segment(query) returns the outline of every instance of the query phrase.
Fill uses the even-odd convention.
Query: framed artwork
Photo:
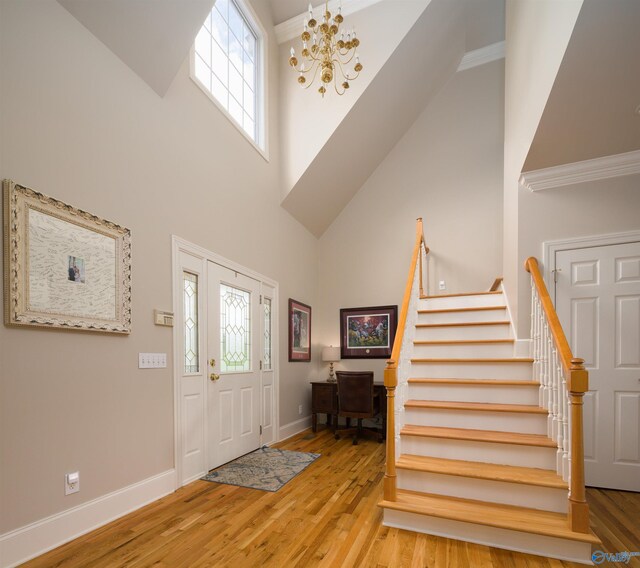
[[[290,362],[309,362],[311,359],[311,320],[312,310],[310,306],[297,301],[290,298],[288,315],[289,323],[289,343],[288,350]]]
[[[385,306],[340,309],[341,359],[358,358],[390,358],[397,326],[397,305]]]
[[[11,326],[33,326],[41,328],[69,329],[127,334],[131,331],[131,235],[128,229],[78,209],[6,179],[3,183],[4,203],[4,302],[5,324]]]

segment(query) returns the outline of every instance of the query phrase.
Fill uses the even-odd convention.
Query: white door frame
[[[185,253],[201,261],[203,265],[202,275],[206,274],[206,263],[210,261],[241,273],[273,288],[272,309],[272,344],[273,392],[272,413],[274,423],[273,439],[278,442],[279,430],[279,350],[278,309],[279,287],[277,282],[259,273],[175,235],[172,235],[172,283],[173,311],[176,315],[182,308],[182,275],[180,254]],[[176,489],[194,479],[183,480],[182,447],[182,429],[181,402],[182,394],[181,385],[182,345],[180,341],[182,335],[174,326],[173,341],[174,438],[174,466],[176,470]],[[206,353],[206,326],[201,326],[199,335],[200,353]],[[206,426],[207,413],[206,402],[203,407],[202,426]],[[208,374],[208,367],[203,374],[203,392],[206,392],[206,378]],[[262,399],[263,394],[261,374],[260,394]],[[202,314],[206,309],[206,304],[202,301]],[[202,475],[207,473],[205,464]],[[205,429],[205,450],[207,446]],[[204,285],[203,290],[208,289]],[[180,320],[176,317],[176,323]]]
[[[556,252],[575,249],[631,243],[640,241],[640,230],[633,231],[600,235],[595,235],[550,241],[543,242],[543,276],[551,295],[554,306],[556,305],[556,288],[553,284],[554,281],[552,272],[555,265],[555,258]]]

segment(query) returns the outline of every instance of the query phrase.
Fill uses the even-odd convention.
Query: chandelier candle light
[[[305,89],[309,88],[314,82],[320,69],[320,79],[322,83],[318,91],[323,97],[327,90],[327,85],[333,82],[337,95],[343,95],[349,87],[349,83],[358,77],[363,67],[357,54],[357,47],[361,44],[354,30],[348,31],[340,30],[340,25],[344,20],[341,14],[341,0],[338,6],[337,12],[334,16],[329,12],[327,0],[321,24],[315,20],[313,14],[313,7],[309,3],[309,20],[305,19],[304,28],[301,38],[303,43],[302,56],[302,62],[299,68],[295,50],[291,47],[289,62],[290,66],[299,73],[298,82]],[[354,74],[345,69],[355,58],[355,64],[353,68]],[[338,85],[341,80],[341,91]]]

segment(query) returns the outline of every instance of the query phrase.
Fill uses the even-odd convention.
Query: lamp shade
[[[336,362],[340,361],[340,348],[338,347],[329,346],[322,349],[322,360],[325,362]]]

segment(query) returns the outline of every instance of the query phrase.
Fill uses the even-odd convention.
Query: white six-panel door
[[[254,279],[212,262],[208,262],[207,370],[208,376],[207,385],[208,409],[206,418],[208,434],[207,469],[212,469],[260,447],[261,387],[260,357],[261,341],[260,332],[261,324],[260,282]]]
[[[587,485],[625,490],[640,491],[640,243],[632,243],[559,251],[555,255],[555,267],[557,271],[556,296],[556,309],[575,356],[584,358],[589,374],[589,391],[584,398],[585,469]]]

